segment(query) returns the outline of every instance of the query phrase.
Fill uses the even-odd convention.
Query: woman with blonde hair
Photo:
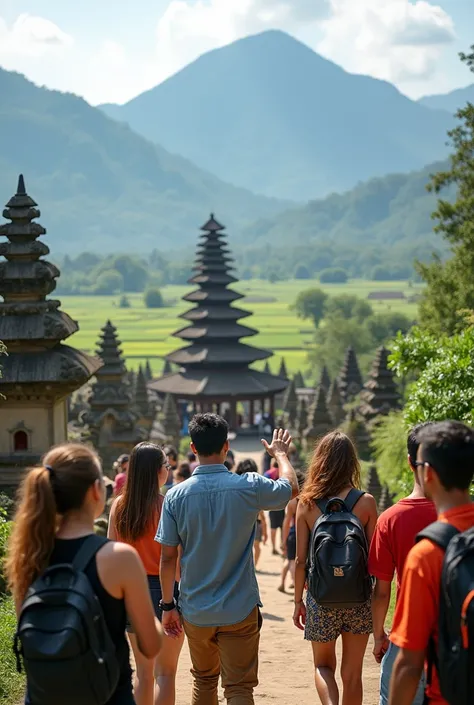
[[[170,467],[164,451],[153,443],[144,442],[137,445],[131,453],[126,483],[121,494],[115,501],[112,507],[109,522],[109,537],[130,544],[138,551],[147,573],[149,589],[156,615],[161,623],[162,615],[161,600],[162,596],[159,572],[161,553],[161,546],[155,540],[164,498],[160,491],[160,487],[164,486],[168,480]],[[134,694],[137,705],[175,705],[175,684],[178,662],[183,643],[184,636],[174,639],[164,635],[163,648],[157,658],[151,660],[143,656],[139,648],[133,624],[127,628],[135,659],[136,669]],[[175,588],[175,599],[178,599],[178,587],[176,583]]]
[[[371,495],[356,491],[360,486],[360,464],[352,441],[343,432],[335,431],[324,436],[316,446],[308,469],[307,478],[299,499],[296,517],[296,533],[297,541],[296,560],[294,624],[305,632],[305,639],[312,643],[316,688],[322,705],[339,705],[339,692],[335,677],[336,667],[336,640],[342,635],[341,677],[343,685],[342,705],[362,705],[363,694],[362,681],[363,660],[372,626],[370,595],[370,580],[367,568],[367,551],[377,522],[377,509],[375,500]],[[338,605],[319,604],[311,593],[310,583],[305,606],[303,594],[307,578],[306,567],[312,560],[311,551],[315,534],[325,521],[326,531],[331,532],[331,524],[341,520],[342,536],[349,539],[341,544],[333,543],[337,550],[346,551],[352,539],[359,562],[357,573],[351,573],[351,565],[340,564],[340,553],[336,565],[332,566],[335,581],[345,581],[344,575],[357,576],[358,592],[364,601],[353,606]],[[326,533],[325,550],[331,550],[331,536]],[[352,605],[351,595],[346,597]],[[334,512],[344,512],[335,517]]]
[[[115,647],[115,657],[119,670],[118,685],[106,705],[134,705],[129,650],[125,632],[127,613],[133,625],[140,653],[147,658],[154,658],[161,647],[162,634],[160,625],[155,619],[144,570],[137,552],[131,547],[96,537],[94,533],[94,520],[102,514],[105,502],[105,487],[100,461],[93,451],[81,444],[62,444],[50,450],[44,457],[41,466],[30,470],[21,484],[19,500],[6,560],[6,574],[19,616],[29,587],[49,568],[65,564],[70,566],[79,554],[91,556],[82,571],[100,604],[106,628]],[[45,668],[42,683],[44,702],[57,702],[59,684],[64,689],[69,687],[69,683],[59,683],[46,675],[50,672]],[[70,683],[70,698],[64,693],[64,702],[73,701],[74,683]],[[28,664],[26,703],[30,703],[28,683]],[[60,669],[61,660],[53,666]]]

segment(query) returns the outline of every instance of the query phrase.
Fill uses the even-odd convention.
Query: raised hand
[[[270,456],[275,457],[280,454],[288,456],[289,450],[292,440],[292,438],[288,430],[280,429],[275,429],[273,433],[273,437],[270,445],[264,438],[261,442]]]

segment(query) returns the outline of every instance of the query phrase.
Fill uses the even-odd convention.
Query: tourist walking
[[[117,459],[115,464],[117,471],[114,482],[114,494],[117,495],[120,493],[124,486],[127,478],[127,473],[129,465],[129,456],[124,454]]]
[[[282,542],[282,532],[285,515],[285,509],[281,510],[273,510],[269,512],[270,528],[270,535],[273,555],[280,555],[280,554],[277,548],[277,532],[280,531],[280,545]],[[274,457],[271,461],[271,468],[265,472],[264,476],[272,480],[278,479],[279,473],[279,468],[278,463]]]
[[[123,492],[117,499],[112,507],[109,522],[109,538],[127,543],[136,549],[146,570],[149,588],[156,616],[161,622],[162,614],[160,604],[162,597],[159,572],[160,568],[161,546],[154,540],[164,500],[159,488],[167,482],[169,466],[164,452],[157,446],[146,441],[137,445],[131,452],[127,483]],[[134,694],[137,705],[175,705],[175,683],[179,656],[182,648],[183,638],[171,639],[165,635],[162,649],[156,658],[151,660],[141,654],[132,624],[126,626],[134,655],[136,667]],[[175,582],[174,595],[178,599],[178,586]]]
[[[163,449],[167,458],[168,466],[169,467],[167,479],[162,489],[162,493],[165,494],[173,486],[174,482],[174,474],[178,467],[178,453],[177,449],[173,446],[167,446]]]
[[[178,469],[174,473],[174,484],[178,484],[185,481],[191,477],[192,471],[189,463],[184,461],[180,463]]]
[[[6,561],[6,572],[19,617],[19,635],[27,678],[26,704],[47,705],[52,702],[73,703],[77,705],[95,704],[106,673],[115,672],[114,686],[106,705],[134,705],[129,650],[125,634],[126,617],[128,613],[140,652],[148,659],[154,658],[160,650],[162,639],[161,627],[155,618],[144,569],[136,550],[130,546],[109,541],[94,534],[94,521],[104,510],[105,490],[101,466],[97,455],[87,447],[79,444],[63,444],[52,449],[44,457],[42,466],[31,469],[23,480]],[[97,667],[91,644],[85,637],[92,633],[96,623],[104,628],[95,647],[95,653],[102,647],[104,665]],[[94,604],[77,601],[77,594],[97,598],[102,612],[93,617]],[[73,583],[81,584],[81,591],[72,595],[67,586]],[[24,602],[28,592],[38,595]],[[44,629],[46,623],[50,639],[46,639]],[[68,571],[69,581],[64,581],[64,570]],[[38,596],[49,592],[49,600]],[[52,601],[51,589],[58,588]],[[84,620],[77,619],[79,609]],[[68,623],[73,629],[65,629]]]
[[[286,508],[284,521],[282,529],[282,550],[284,558],[284,562],[281,573],[280,584],[278,588],[280,592],[285,593],[286,589],[285,584],[288,573],[290,573],[292,583],[289,588],[294,588],[295,574],[296,546],[296,512],[298,504],[298,496],[290,501]],[[300,470],[296,470],[299,489],[301,490],[304,484],[305,476]]]
[[[294,624],[305,632],[305,639],[312,642],[316,688],[322,705],[339,705],[339,692],[335,677],[336,667],[336,640],[342,635],[342,651],[341,674],[343,686],[342,705],[362,705],[363,694],[362,679],[362,664],[369,636],[372,631],[371,602],[371,582],[367,567],[368,546],[375,528],[377,517],[376,501],[371,495],[358,491],[360,484],[360,466],[353,443],[343,432],[335,431],[326,435],[316,446],[309,467],[305,484],[299,498],[296,522],[297,543]],[[306,604],[302,601],[306,580],[308,584]],[[308,576],[305,569],[308,561],[309,567]]]
[[[267,545],[268,537],[268,529],[265,514],[262,510],[258,515],[255,528],[254,547],[254,564],[256,571],[257,569],[261,554],[261,544]],[[258,469],[257,465],[253,459],[247,459],[238,463],[235,473],[238,475],[243,475],[247,473],[258,473]]]
[[[209,413],[196,415],[190,422],[191,447],[198,457],[200,463],[189,480],[171,489],[166,496],[156,540],[162,544],[161,577],[164,603],[163,626],[167,634],[178,637],[182,630],[181,617],[173,601],[173,587],[179,547],[182,551],[181,565],[180,604],[192,662],[193,686],[192,705],[217,705],[218,678],[221,674],[225,698],[233,705],[250,705],[254,704],[253,691],[258,683],[258,650],[261,624],[260,597],[253,564],[252,547],[256,521],[260,511],[285,507],[298,490],[296,476],[287,456],[291,438],[287,431],[279,430],[274,432],[271,444],[264,443],[271,456],[278,458],[281,475],[275,482],[255,473],[240,475],[229,472],[224,464],[228,450],[228,424],[222,417]]]
[[[474,669],[472,642],[474,631],[473,551],[474,533],[474,505],[471,501],[469,492],[474,475],[474,430],[457,421],[445,421],[431,425],[419,432],[418,439],[420,445],[416,464],[424,494],[434,502],[439,520],[422,531],[415,546],[410,551],[406,561],[390,639],[400,650],[394,665],[390,686],[389,705],[411,705],[415,697],[426,657],[426,702],[432,705],[467,705],[472,702],[472,676]]]
[[[430,524],[436,520],[436,510],[433,502],[425,497],[420,481],[419,472],[416,466],[420,432],[429,426],[429,422],[417,426],[410,431],[407,442],[408,456],[408,463],[414,478],[414,486],[411,494],[398,502],[380,515],[371,543],[369,555],[369,573],[376,579],[372,600],[373,630],[374,636],[374,655],[377,662],[381,664],[380,693],[380,705],[388,705],[390,680],[394,663],[399,651],[398,647],[390,641],[385,631],[385,622],[391,599],[391,585],[396,572],[397,596],[400,591],[404,565],[409,552],[414,545],[417,534]],[[424,698],[424,678],[421,678],[413,705],[422,705]]]

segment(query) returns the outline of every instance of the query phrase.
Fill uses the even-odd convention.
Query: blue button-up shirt
[[[169,546],[182,546],[180,596],[180,604],[184,618],[196,626],[222,626],[236,624],[244,620],[260,602],[258,586],[255,575],[252,550],[254,541],[256,521],[260,510],[283,510],[291,498],[291,485],[285,478],[274,481],[254,473],[239,475],[232,473],[223,465],[197,466],[190,479],[170,489],[166,495],[156,538],[159,543]]]

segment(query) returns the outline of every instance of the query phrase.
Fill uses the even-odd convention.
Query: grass
[[[16,627],[16,618],[12,598],[5,598],[0,600],[0,702],[4,705],[16,705],[19,701],[25,687],[25,681],[23,675],[18,674],[16,667],[16,660],[12,649],[13,639]]]
[[[132,307],[124,310],[118,307],[120,296],[67,296],[61,297],[63,310],[80,323],[80,331],[70,339],[69,343],[90,353],[94,352],[100,329],[109,318],[117,327],[128,366],[135,369],[149,358],[154,372],[159,373],[162,369],[164,355],[183,345],[172,333],[187,324],[178,315],[192,307],[180,298],[193,288],[188,285],[164,287],[162,293],[167,305],[161,309],[145,309],[142,293],[127,295]],[[235,305],[252,312],[252,316],[241,322],[259,331],[258,335],[248,339],[249,343],[272,351],[275,355],[270,360],[270,368],[276,373],[283,357],[289,373],[306,369],[307,350],[311,345],[314,333],[311,321],[298,319],[291,308],[299,292],[312,287],[322,287],[329,295],[354,294],[365,299],[371,291],[392,290],[403,291],[408,298],[418,291],[419,287],[412,287],[406,282],[376,282],[360,280],[350,280],[347,284],[321,285],[318,281],[302,280],[293,280],[271,284],[264,280],[241,281],[236,289],[246,296]],[[417,305],[404,300],[371,302],[376,312],[398,311],[416,317]]]

